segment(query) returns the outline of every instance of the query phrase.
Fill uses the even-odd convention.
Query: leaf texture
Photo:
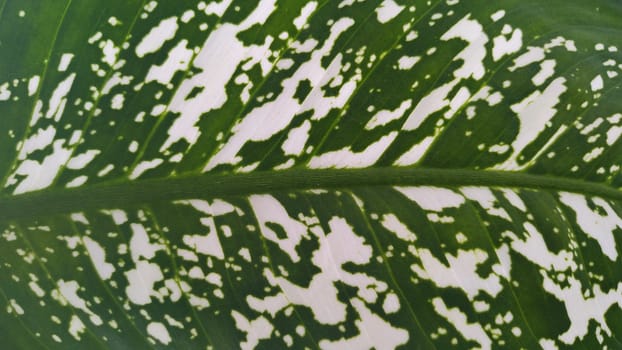
[[[9,349],[115,348],[382,349],[509,348],[513,349],[622,348],[622,281],[618,243],[622,230],[620,69],[620,4],[614,1],[507,1],[499,2],[391,0],[291,1],[267,0],[180,1],[116,0],[0,1],[0,114],[3,120],[0,142],[0,233],[0,338]]]

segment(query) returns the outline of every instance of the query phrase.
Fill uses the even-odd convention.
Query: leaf
[[[0,0],[0,113],[4,122],[0,145],[0,171],[2,175],[0,269],[0,334],[5,348],[240,348],[407,349],[482,348],[619,348],[622,329],[622,278],[618,242],[622,233],[620,71],[620,4],[614,1],[518,1],[490,2],[374,0],[366,1],[166,1],[110,0],[34,2]]]

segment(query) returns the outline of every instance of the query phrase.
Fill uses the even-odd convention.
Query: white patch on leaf
[[[330,109],[343,107],[346,100],[344,94],[353,93],[351,84],[346,83],[341,87],[339,96],[324,98],[323,93],[319,87],[328,84],[332,75],[337,74],[341,69],[342,54],[337,54],[327,69],[322,66],[322,59],[330,53],[337,39],[349,28],[355,23],[351,18],[341,18],[331,26],[329,36],[324,42],[322,47],[312,52],[310,60],[301,64],[296,71],[281,83],[283,91],[273,100],[255,108],[233,127],[233,134],[215,156],[210,159],[203,171],[207,171],[221,164],[237,164],[242,160],[237,154],[248,141],[265,141],[288,126],[296,115],[314,109],[313,120],[320,119],[326,115]],[[315,90],[319,90],[313,96],[308,96],[302,104],[295,97],[298,86],[303,80],[308,80],[313,88],[311,94]],[[279,111],[279,118],[274,118],[275,111]],[[222,57],[216,57],[217,61],[222,61]],[[222,44],[231,47],[230,42]],[[206,103],[201,99],[200,104]]]
[[[549,78],[555,73],[554,69],[556,65],[556,61],[552,59],[542,61],[540,64],[540,70],[537,74],[532,77],[532,81],[535,86],[540,86]]]
[[[67,162],[71,156],[73,150],[63,147],[65,140],[57,140],[53,142],[53,149],[52,153],[45,157],[41,163],[33,160],[27,159],[22,162],[12,175],[9,181],[16,175],[25,175],[26,177],[20,181],[13,193],[18,194],[24,193],[45,188],[52,184],[58,173]]]
[[[459,194],[451,190],[439,187],[425,186],[419,186],[415,187],[394,187],[401,193],[411,200],[417,203],[422,209],[432,211],[439,212],[449,208],[457,208],[465,203],[465,198]]]
[[[299,126],[290,130],[288,134],[287,138],[282,145],[282,149],[285,155],[292,155],[299,156],[303,151],[306,143],[309,136],[309,132],[311,128],[311,122],[308,120],[304,120],[302,124]]]
[[[401,5],[398,5],[395,1],[391,0],[384,0],[375,10],[378,22],[383,23],[383,24],[388,22],[397,16],[402,12],[405,6]]]
[[[527,51],[520,56],[514,59],[514,65],[507,70],[512,71],[518,69],[516,68],[521,68],[536,62],[542,61],[545,57],[545,53],[544,48],[528,46]]]
[[[518,194],[518,193],[512,190],[508,189],[504,189],[500,190],[503,192],[505,198],[516,208],[523,212],[527,212],[527,208],[525,204]]]
[[[75,170],[83,169],[85,167],[99,154],[102,153],[98,150],[88,150],[85,152],[74,156],[69,160],[67,164],[67,168]]]
[[[177,17],[174,16],[161,20],[159,24],[151,29],[143,38],[140,43],[136,47],[135,52],[138,57],[143,57],[148,54],[156,52],[163,46],[166,41],[173,39],[178,29]]]
[[[409,338],[409,333],[404,329],[394,327],[388,322],[372,312],[361,299],[353,298],[350,303],[358,313],[359,318],[355,323],[359,331],[358,335],[350,338],[344,338],[334,341],[324,339],[319,342],[320,348],[329,350],[354,349],[364,349],[371,348],[380,350],[389,349],[394,349],[408,342]]]
[[[512,54],[519,51],[522,45],[522,31],[519,29],[515,29],[510,39],[507,39],[503,34],[498,36],[493,39],[493,45],[494,43],[492,54],[494,61],[497,61],[503,57],[503,56]]]
[[[235,212],[241,215],[242,213],[240,209],[229,203],[220,199],[214,199],[211,204],[205,200],[183,200],[177,201],[174,203],[190,205],[195,209],[200,212],[206,214],[210,216],[220,216]]]
[[[86,328],[82,321],[76,315],[72,315],[71,319],[70,320],[68,332],[73,338],[77,340],[81,340],[81,334],[85,333]]]
[[[443,300],[439,297],[432,298],[432,304],[437,314],[444,318],[455,327],[455,328],[465,339],[477,342],[482,350],[490,350],[492,347],[492,342],[480,324],[476,323],[469,323],[466,315],[457,308],[448,308]]]
[[[169,106],[170,111],[179,114],[167,132],[168,136],[160,148],[162,152],[167,150],[175,143],[181,140],[186,140],[191,145],[196,142],[201,132],[196,124],[202,115],[212,110],[222,107],[228,98],[226,87],[241,63],[247,60],[246,64],[262,59],[262,73],[266,74],[271,65],[265,59],[270,56],[269,47],[274,38],[267,36],[264,45],[260,46],[256,45],[247,46],[236,36],[240,33],[255,25],[264,23],[276,8],[276,0],[262,0],[251,14],[239,24],[223,23],[212,31],[195,57],[193,65],[199,72],[186,78],[176,91]],[[197,87],[202,88],[199,93],[194,94]],[[254,128],[261,124],[254,123]],[[204,83],[209,80],[209,84]]]
[[[393,131],[386,135],[382,136],[380,139],[370,144],[363,150],[359,152],[353,152],[350,145],[340,150],[327,152],[323,154],[315,156],[309,161],[309,167],[314,169],[333,168],[361,168],[368,167],[376,163],[387,149],[398,136],[398,131]]]
[[[165,325],[159,322],[150,322],[147,327],[147,333],[152,337],[157,340],[164,345],[168,345],[172,340],[168,331]]]
[[[24,140],[18,156],[18,160],[25,160],[27,156],[36,151],[45,149],[47,147],[53,142],[56,134],[56,128],[50,124],[47,128],[43,129],[39,129],[34,133]]]
[[[600,285],[596,284],[591,288],[591,292],[592,297],[588,297],[584,292],[585,287],[575,277],[569,277],[563,287],[556,284],[545,272],[541,272],[543,279],[543,289],[565,304],[566,314],[570,321],[570,327],[557,338],[564,343],[570,345],[574,344],[577,338],[582,339],[588,334],[590,326],[590,321],[595,321],[610,337],[612,333],[608,326],[605,315],[614,304],[619,307],[622,303],[622,283],[618,283],[616,288],[612,288],[607,293],[603,292]]]
[[[544,131],[548,124],[558,112],[555,108],[560,103],[560,96],[567,90],[565,78],[560,77],[552,81],[542,92],[536,91],[518,103],[511,106],[511,108],[516,114],[519,120],[519,131],[512,143],[512,154],[507,160],[493,167],[494,169],[503,170],[520,170],[526,167],[530,163],[518,164],[517,160],[524,149],[531,143],[537,139],[540,133]]]
[[[125,274],[128,281],[128,284],[125,290],[128,298],[131,302],[137,305],[145,305],[150,303],[152,297],[162,298],[154,289],[154,284],[164,279],[164,277],[160,268],[157,264],[142,260],[137,262],[135,268],[127,271]]]
[[[277,199],[269,195],[253,195],[248,197],[260,227],[261,234],[269,240],[277,244],[286,253],[287,253],[293,262],[298,262],[300,258],[296,250],[303,238],[307,236],[307,227],[302,223],[290,217],[285,208]],[[280,226],[287,237],[281,239],[278,234],[271,228],[267,224],[269,223]]]
[[[108,280],[112,275],[115,270],[114,265],[113,265],[105,261],[105,251],[100,244],[86,235],[83,239],[84,244],[89,254],[89,256],[98,274],[102,280]]]
[[[509,215],[506,210],[499,205],[496,198],[490,188],[482,187],[462,187],[460,190],[465,197],[478,203],[488,214],[502,218],[510,222],[512,221]]]
[[[366,130],[371,130],[377,127],[386,125],[387,124],[394,120],[400,119],[404,114],[412,105],[412,101],[413,100],[409,99],[402,102],[396,109],[392,110],[381,110],[376,113],[368,122],[365,127]]]
[[[397,312],[400,308],[400,302],[398,297],[395,293],[391,292],[386,295],[382,305],[383,309],[383,311],[387,314],[392,314]]]
[[[421,57],[419,56],[402,56],[398,61],[398,68],[401,70],[410,70],[414,65],[420,61]]]
[[[393,233],[399,238],[403,240],[408,242],[412,242],[416,241],[417,237],[416,237],[415,233],[411,232],[408,227],[404,224],[393,214],[383,214],[381,222],[382,226],[388,230]]]
[[[209,1],[207,5],[204,10],[204,11],[206,15],[215,15],[219,17],[223,16],[225,11],[226,11],[233,1],[234,0],[222,0],[218,2],[214,1]]]
[[[149,260],[155,257],[156,252],[164,249],[163,244],[151,243],[150,239],[143,225],[136,223],[131,223],[132,236],[130,242],[130,249],[133,262],[138,262],[140,259],[142,257]]]
[[[167,58],[162,65],[152,65],[149,70],[144,81],[147,82],[156,81],[164,85],[170,84],[176,72],[180,71],[184,71],[187,69],[192,57],[193,51],[187,48],[188,41],[185,39],[179,41],[175,47],[169,51]]]
[[[162,158],[158,158],[147,161],[142,161],[137,164],[134,168],[129,175],[129,179],[132,180],[136,179],[142,175],[145,172],[152,169],[156,168],[164,162]]]
[[[69,53],[64,53],[61,57],[60,62],[58,67],[58,71],[61,72],[62,72],[66,71],[70,64],[74,56],[73,54]]]
[[[269,339],[274,329],[273,325],[263,316],[260,316],[254,320],[250,321],[243,315],[237,311],[232,310],[231,315],[235,321],[236,327],[238,329],[246,334],[246,338],[239,345],[242,350],[248,350],[255,349],[261,339]]]
[[[40,81],[40,77],[39,75],[35,75],[29,79],[28,86],[28,96],[31,96],[35,94],[38,89]]]
[[[557,253],[551,252],[547,246],[543,236],[533,224],[526,222],[523,226],[525,231],[524,233],[525,239],[520,239],[515,233],[508,231],[503,232],[502,236],[510,239],[510,245],[513,250],[522,255],[528,260],[541,267],[548,270],[552,270],[561,272],[569,269],[574,272],[578,267],[575,261],[575,256],[571,251],[561,250]]]
[[[560,201],[574,211],[576,215],[576,222],[584,233],[593,239],[597,241],[602,251],[610,260],[616,262],[618,255],[614,233],[614,231],[619,231],[622,227],[622,220],[611,206],[604,199],[597,197],[591,198],[594,204],[604,211],[603,215],[594,211],[590,207],[585,196],[573,193],[561,192],[559,196]]]
[[[603,87],[604,83],[601,75],[598,75],[590,82],[591,90],[595,92],[603,89]]]
[[[394,165],[403,166],[409,166],[418,163],[425,154],[428,148],[432,143],[437,135],[432,136],[428,136],[418,143],[413,145],[409,150],[400,156],[394,163]]]
[[[254,309],[259,311],[268,310],[274,315],[289,303],[306,306],[310,308],[316,320],[323,324],[334,325],[346,320],[347,308],[345,304],[338,299],[338,290],[334,283],[338,282],[357,288],[357,296],[369,303],[375,303],[378,297],[378,293],[388,290],[387,284],[363,273],[352,273],[342,268],[343,264],[350,263],[358,265],[368,264],[373,255],[371,246],[365,243],[364,239],[353,232],[352,227],[342,218],[334,217],[329,220],[330,233],[320,236],[318,249],[312,253],[312,263],[319,268],[321,272],[314,275],[307,287],[302,287],[291,282],[283,277],[274,277],[268,269],[266,277],[273,285],[277,285],[281,288],[283,295],[281,293],[261,299],[250,296],[246,299]]]
[[[461,289],[472,302],[482,290],[494,298],[503,289],[499,278],[496,274],[491,273],[485,278],[481,277],[478,271],[480,265],[488,260],[488,255],[485,251],[478,249],[468,250],[458,250],[457,255],[454,256],[448,253],[444,255],[448,263],[448,266],[435,257],[429,249],[425,248],[417,248],[417,255],[421,261],[421,265],[415,264],[411,265],[411,270],[417,274],[420,278],[430,280],[436,285],[441,288],[453,287]]]
[[[459,21],[441,36],[441,40],[447,41],[456,38],[462,39],[468,43],[467,47],[460,52],[453,60],[463,60],[463,65],[458,69],[454,71],[454,76],[459,79],[464,79],[471,77],[477,80],[481,79],[485,73],[485,68],[483,62],[486,55],[486,49],[485,45],[489,40],[482,27],[478,21],[470,19],[470,13]]]
[[[98,326],[104,324],[101,318],[91,310],[88,307],[85,300],[78,295],[79,285],[77,281],[69,281],[59,280],[57,283],[59,292],[66,301],[75,308],[80,310],[84,312],[88,315],[90,320],[94,325]]]
[[[106,214],[110,215],[116,225],[121,225],[128,221],[128,218],[126,212],[122,210],[118,209],[112,209],[114,210],[105,211]]]
[[[184,235],[182,239],[187,246],[193,248],[197,252],[205,255],[209,255],[220,259],[224,259],[224,253],[216,228],[213,217],[206,218],[201,218],[201,223],[208,228],[208,233],[205,235],[194,234],[196,235]]]
[[[495,22],[499,21],[501,19],[505,16],[506,12],[505,10],[498,10],[489,17]]]
[[[299,30],[303,29],[304,26],[307,22],[312,13],[317,9],[318,3],[315,1],[311,1],[306,3],[304,7],[301,10],[301,12],[299,16],[294,19],[293,23],[295,27]]]
[[[427,118],[434,113],[441,110],[450,104],[449,94],[454,88],[458,84],[459,80],[457,79],[438,87],[421,99],[419,101],[415,108],[410,114],[402,127],[402,129],[407,131],[414,130],[420,127]]]

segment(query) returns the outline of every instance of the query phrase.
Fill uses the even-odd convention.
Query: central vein
[[[604,197],[622,201],[622,191],[602,184],[565,178],[521,173],[455,169],[397,168],[369,168],[367,169],[306,169],[257,172],[245,174],[204,174],[155,179],[139,180],[88,186],[71,189],[49,189],[20,195],[0,197],[0,220],[30,218],[89,210],[107,209],[137,206],[147,203],[180,199],[243,195],[281,191],[291,191],[311,189],[326,189],[353,188],[367,186],[398,186],[421,185],[448,187],[475,186],[520,188],[571,192]]]

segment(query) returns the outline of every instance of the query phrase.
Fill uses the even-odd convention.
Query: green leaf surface
[[[109,0],[63,1],[0,0],[0,182],[0,340],[6,349],[236,349],[448,349],[587,349],[622,348],[622,272],[618,245],[622,232],[622,142],[621,56],[622,4],[614,0],[442,1],[396,0],[224,0],[218,1]]]

